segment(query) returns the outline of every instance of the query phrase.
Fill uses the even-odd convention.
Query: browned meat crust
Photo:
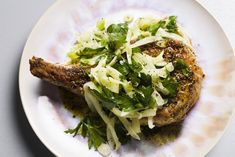
[[[191,72],[192,72],[188,78],[184,76],[180,70],[176,70],[170,75],[179,82],[179,86],[178,91],[176,97],[170,98],[167,105],[160,109],[158,109],[157,114],[154,118],[154,123],[158,126],[162,126],[182,121],[185,117],[188,112],[195,104],[199,98],[201,89],[201,86],[204,75],[202,70],[197,63],[195,55],[192,49],[178,41],[168,40],[165,48],[161,48],[156,45],[156,43],[152,43],[141,47],[143,52],[152,56],[157,56],[164,49],[164,58],[168,61],[175,63],[177,58],[183,59],[188,66]],[[83,87],[84,83],[88,82],[89,78],[85,72],[85,71],[91,67],[81,68],[73,65],[65,65],[53,64],[46,62],[42,59],[34,57],[30,60],[30,70],[32,74],[57,86],[64,87],[77,94],[83,94]],[[147,124],[147,119],[142,119],[141,124]]]
[[[196,57],[192,49],[179,42],[180,41],[168,40],[166,48],[164,48],[164,58],[168,61],[175,63],[177,59],[183,59],[189,68],[192,73],[188,78],[184,76],[180,70],[176,70],[170,75],[174,78],[179,82],[179,86],[177,95],[169,100],[167,105],[157,111],[157,115],[154,118],[154,123],[158,126],[162,126],[182,121],[185,117],[188,112],[196,103],[199,98],[201,89],[201,85],[204,77],[204,74],[201,68],[196,61]],[[152,56],[157,56],[163,49],[159,47],[154,43],[147,45],[142,47],[142,50],[146,53]],[[143,119],[142,123],[146,123],[146,119]]]
[[[53,64],[46,61],[40,58],[34,57],[29,61],[30,65],[30,69],[31,73],[35,76],[51,83],[57,86],[63,87],[69,90],[74,93],[83,95],[83,86],[86,82],[90,81],[90,79],[86,73],[85,71],[91,67],[87,67],[80,68],[74,65],[67,65]]]

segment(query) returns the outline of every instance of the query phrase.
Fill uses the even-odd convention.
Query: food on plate
[[[121,22],[115,22],[108,20],[102,19],[97,22],[96,27],[89,31],[80,34],[74,46],[68,56],[71,60],[66,64],[54,64],[37,57],[30,58],[30,70],[32,74],[57,86],[62,87],[80,96],[83,95],[91,111],[83,117],[78,125],[73,129],[68,129],[65,133],[70,133],[75,135],[79,134],[84,137],[88,137],[88,144],[90,149],[92,146],[104,155],[108,155],[111,149],[119,149],[122,144],[128,142],[128,139],[132,138],[140,140],[142,135],[142,126],[148,126],[150,130],[155,127],[159,127],[179,122],[183,120],[189,111],[195,104],[199,98],[204,74],[197,62],[195,53],[190,40],[177,24],[176,16],[160,18],[147,17],[135,18],[128,16]]]
[[[57,86],[63,87],[72,92],[79,95],[83,95],[83,85],[91,80],[85,71],[89,68],[89,69],[92,67],[79,67],[75,65],[66,65],[54,64],[47,62],[40,58],[34,57],[30,60],[30,70],[33,75],[38,77],[51,83]]]

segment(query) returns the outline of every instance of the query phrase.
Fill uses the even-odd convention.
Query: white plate
[[[178,157],[193,157],[204,156],[216,143],[223,133],[232,115],[234,107],[235,87],[234,72],[235,68],[234,55],[231,47],[223,31],[214,18],[201,6],[196,1],[190,0],[147,0],[143,1],[129,0],[117,0],[113,1],[107,0],[58,0],[43,16],[33,30],[28,40],[23,53],[21,61],[19,79],[21,97],[24,109],[30,123],[33,129],[42,142],[57,156],[75,157],[100,156],[95,150],[89,150],[85,139],[78,136],[74,138],[70,135],[65,134],[63,131],[70,127],[74,127],[79,120],[73,119],[71,114],[65,110],[59,99],[57,89],[50,85],[44,83],[30,74],[29,67],[29,60],[33,55],[41,57],[54,62],[64,62],[67,60],[66,55],[74,41],[76,32],[81,32],[94,25],[99,18],[104,17],[117,19],[123,17],[124,14],[137,15],[177,15],[180,23],[192,39],[200,65],[202,66],[206,76],[203,86],[201,97],[199,101],[184,122],[181,132],[178,138],[169,144],[159,147],[147,142],[133,143],[129,145],[122,147],[120,151],[113,153],[113,156],[133,156],[137,157],[141,156]]]

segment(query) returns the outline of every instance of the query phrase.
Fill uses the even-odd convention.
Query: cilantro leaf
[[[96,150],[102,143],[106,143],[107,142],[106,131],[106,125],[102,119],[98,116],[94,115],[88,115],[82,120],[81,120],[79,124],[73,129],[69,129],[65,131],[65,133],[70,134],[74,134],[75,137],[78,134],[82,135],[84,138],[87,137],[88,137],[88,144],[89,150],[93,145]]]

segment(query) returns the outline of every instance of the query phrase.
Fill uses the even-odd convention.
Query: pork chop
[[[156,43],[151,43],[140,47],[143,52],[151,56],[158,56],[164,49],[164,59],[175,64],[178,59],[182,59],[189,69],[190,73],[186,76],[179,70],[174,70],[171,75],[179,84],[176,96],[170,98],[167,104],[161,108],[157,110],[157,114],[154,118],[154,124],[158,126],[162,126],[182,121],[185,117],[189,111],[196,103],[199,98],[200,94],[202,81],[204,77],[204,74],[201,68],[196,61],[196,57],[193,50],[189,47],[179,41],[171,40],[167,40],[164,47],[160,46]],[[86,71],[92,67],[79,67],[75,65],[69,65],[53,64],[46,61],[40,58],[34,57],[29,61],[30,65],[30,70],[33,75],[51,83],[57,86],[63,87],[74,93],[80,95],[84,95],[83,89],[83,85],[90,80],[89,76],[87,75]],[[147,124],[147,119],[142,119],[141,121],[142,125]]]

